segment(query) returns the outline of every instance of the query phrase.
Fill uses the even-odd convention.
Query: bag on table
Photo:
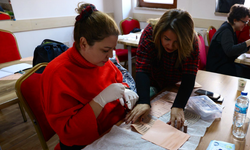
[[[191,96],[188,101],[186,108],[186,110],[188,110],[196,114],[200,115],[201,119],[206,120],[211,120],[217,118],[221,118],[222,112],[222,106],[220,106],[213,101],[207,96],[206,95],[202,95],[200,96]]]

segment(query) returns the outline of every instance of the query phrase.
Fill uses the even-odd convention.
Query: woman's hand
[[[108,103],[123,97],[125,89],[124,85],[120,83],[113,83],[111,84],[102,91],[95,97],[92,99],[97,103],[102,107],[103,107]]]
[[[180,129],[184,124],[185,119],[184,116],[184,112],[182,108],[178,108],[174,107],[171,109],[171,114],[170,121],[167,123],[174,127],[178,129]]]
[[[121,98],[119,99],[122,106],[124,106],[124,100],[128,108],[129,109],[131,110],[134,106],[138,100],[139,98],[139,96],[133,91],[129,89],[125,89],[123,98]]]
[[[150,106],[147,104],[137,104],[135,108],[126,115],[125,120],[126,123],[131,123],[129,122],[133,123],[140,117],[141,122],[142,121],[148,117],[148,115],[150,112]]]
[[[248,48],[250,45],[250,39],[249,39],[245,41]]]

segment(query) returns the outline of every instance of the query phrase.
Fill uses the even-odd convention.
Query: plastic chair
[[[0,63],[3,63],[7,62],[21,59],[21,57],[19,51],[18,45],[15,37],[13,33],[12,32],[0,29]]]
[[[205,46],[204,40],[201,34],[198,33],[199,40],[198,44],[199,44],[200,55],[199,53],[200,57],[199,68],[199,70],[205,70],[206,65],[207,57]]]
[[[10,20],[11,18],[11,16],[7,13],[0,11],[0,20]]]
[[[140,28],[140,24],[138,20],[136,19],[134,19],[130,17],[129,17],[125,19],[120,22],[120,27],[122,35],[123,34],[128,34],[135,28],[141,29]],[[121,62],[124,62],[125,60],[125,65],[128,59],[128,52],[127,47],[125,44],[124,47],[126,49],[117,49],[115,50],[118,57]],[[132,56],[135,56],[136,55],[137,47],[133,47],[132,46],[131,51]]]
[[[216,28],[212,26],[210,26],[207,31],[207,35],[208,45],[209,46],[213,36],[215,34],[216,30]]]
[[[19,99],[24,107],[30,118],[31,119],[36,131],[42,147],[45,150],[49,150],[49,149],[46,142],[55,135],[55,131],[52,129],[47,120],[41,104],[40,92],[41,90],[40,82],[41,74],[35,72],[39,69],[47,66],[47,63],[39,63],[26,73],[20,78],[17,81],[15,86],[17,95]],[[55,149],[60,149],[58,144]]]

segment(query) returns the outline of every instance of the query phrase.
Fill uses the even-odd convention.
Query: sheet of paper
[[[156,120],[150,119],[151,120],[147,123],[143,122],[140,122],[138,121],[133,124],[130,125],[135,128],[137,132],[138,132],[143,135],[151,128],[155,121]]]
[[[172,150],[176,150],[179,148],[189,139],[190,135],[178,130],[175,128],[159,120],[156,120],[152,127],[141,137],[144,139],[160,146],[167,149]]]
[[[17,64],[2,68],[1,70],[7,72],[13,73],[13,74],[21,70],[25,70],[26,69],[32,68],[32,65],[27,63],[19,63],[21,64]]]
[[[10,75],[14,73],[12,73],[0,70],[0,78],[2,78]]]
[[[151,110],[150,115],[154,116],[158,118],[165,114],[171,110],[172,103],[164,101],[164,100],[161,99],[156,101],[152,103],[151,104]]]
[[[198,120],[199,122],[200,116],[189,111],[185,110],[184,112],[184,116],[186,121],[186,125],[189,126],[196,123]],[[164,116],[164,121],[165,119],[167,123],[170,119],[170,112],[168,113]]]
[[[201,85],[197,82],[195,82],[194,88],[201,88],[203,86]],[[177,82],[176,85],[177,86],[179,87],[181,85],[181,81],[179,82]]]
[[[171,110],[172,104],[177,94],[173,92],[168,92],[168,93],[164,95],[159,99],[151,103],[151,110],[150,115],[153,116],[154,116],[158,118],[167,113]]]

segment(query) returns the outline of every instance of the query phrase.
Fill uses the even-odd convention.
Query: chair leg
[[[25,114],[25,112],[23,108],[23,107],[19,101],[18,103],[19,107],[24,120],[24,122],[27,122],[27,118]]]
[[[128,69],[126,68],[128,68],[127,65],[127,61],[125,61],[124,64],[124,68]]]

